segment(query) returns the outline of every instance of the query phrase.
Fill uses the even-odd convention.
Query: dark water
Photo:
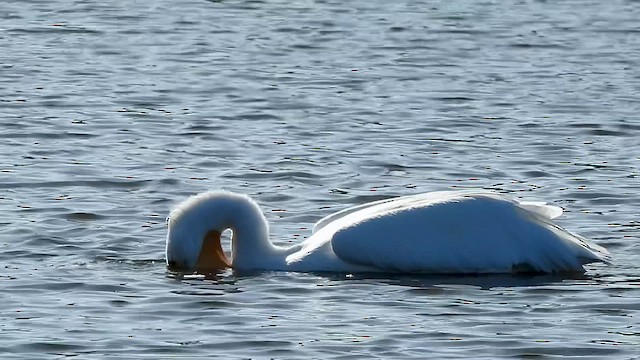
[[[401,358],[640,358],[640,170],[640,3],[636,1],[474,1],[470,2],[376,1],[4,1],[0,5],[0,287],[0,358],[267,358],[310,359]],[[352,204],[426,191],[475,187],[495,189],[519,198],[548,201],[567,210],[558,223],[611,249],[614,265],[590,265],[584,277],[387,277],[276,273],[244,274],[222,273],[217,278],[181,277],[167,271],[164,262],[165,217],[172,205],[195,192],[222,188],[249,194],[261,204],[271,224],[273,241],[282,245],[303,240],[317,219]]]

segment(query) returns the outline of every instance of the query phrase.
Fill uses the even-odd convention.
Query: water
[[[341,1],[30,1],[4,0],[0,6],[0,206],[0,286],[0,353],[3,358],[274,358],[281,359],[426,358],[640,358],[640,254],[639,239],[640,89],[640,3],[633,1],[493,2]],[[418,277],[269,273],[247,274],[222,273],[211,278],[167,272],[164,262],[165,218],[171,206],[193,193],[220,188],[246,193],[259,201],[271,225],[273,242],[283,245],[304,240],[316,219],[347,206],[398,195],[455,188],[489,188],[530,200],[546,200],[567,210],[558,223],[610,249],[615,259],[611,266],[590,265],[584,277]]]

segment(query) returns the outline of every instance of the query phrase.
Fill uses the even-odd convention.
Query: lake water
[[[144,358],[304,359],[547,358],[640,359],[640,2],[634,1],[297,1],[178,1],[4,0],[0,6],[0,316],[0,358],[33,359],[77,357],[113,359]],[[613,265],[588,265],[585,276],[522,277],[500,276],[464,277],[375,276],[278,273],[235,274],[230,271],[208,278],[170,273],[164,264],[165,218],[172,206],[192,194],[210,189],[225,189],[249,194],[260,203],[270,222],[273,242],[284,245],[304,240],[317,219],[348,206],[388,197],[455,188],[488,188],[529,200],[544,200],[566,209],[558,223],[611,250]]]

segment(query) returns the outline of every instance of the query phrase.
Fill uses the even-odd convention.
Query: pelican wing
[[[582,264],[595,261],[605,261],[609,258],[606,250],[553,224],[549,220],[556,212],[539,211],[548,205],[537,204],[533,209],[492,193],[443,192],[436,194],[432,193],[396,201],[384,202],[352,211],[326,225],[326,231],[332,231],[331,245],[336,256],[346,262],[385,271],[410,272],[469,273],[506,272],[517,270],[552,272],[561,271],[583,271]]]
[[[337,219],[345,216],[354,212],[373,206],[390,202],[399,199],[397,198],[390,198],[392,199],[387,199],[371,202],[350,207],[331,214],[322,218],[314,224],[313,233],[315,233]]]
[[[418,203],[425,200],[438,201],[446,199],[454,195],[458,195],[468,193],[464,191],[438,191],[434,192],[431,192],[392,198],[375,201],[353,206],[336,212],[324,217],[315,223],[313,229],[313,233],[315,233],[329,224],[356,212],[368,209],[373,209],[375,213],[383,213],[392,209],[410,205],[413,203]],[[546,203],[534,203],[543,205]],[[489,192],[485,192],[488,194],[493,194]],[[470,195],[473,192],[469,191]]]
[[[399,197],[380,200],[372,202],[369,202],[344,209],[324,217],[314,224],[313,233],[318,231],[330,223],[338,219],[346,216],[353,213],[364,209],[373,207],[378,205],[391,203],[393,202],[398,203],[402,203],[415,196],[406,196],[402,197]]]
[[[387,204],[391,207],[403,206],[425,200],[430,199],[437,200],[441,198],[446,198],[452,195],[458,195],[468,193],[469,195],[480,194],[491,194],[495,196],[497,193],[489,192],[475,193],[471,191],[466,192],[462,191],[455,192],[451,191],[441,191],[437,192],[433,192],[407,196],[386,199],[353,206],[336,212],[324,217],[315,223],[313,229],[313,234],[322,228],[338,219],[361,210],[374,207],[379,207],[379,205]],[[536,213],[549,219],[554,219],[562,215],[563,209],[559,207],[548,204],[544,202],[524,201],[519,202],[520,207]],[[505,198],[502,198],[507,201],[511,201]]]

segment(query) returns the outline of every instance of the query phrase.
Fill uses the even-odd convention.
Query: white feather
[[[167,259],[195,259],[198,255],[188,254],[201,246],[197,239],[209,230],[223,231],[229,228],[233,231],[233,268],[238,269],[357,272],[363,271],[441,273],[501,273],[517,271],[557,272],[570,271],[584,271],[583,264],[598,261],[608,262],[610,258],[607,250],[565,230],[550,221],[562,213],[562,209],[542,203],[525,202],[519,203],[496,193],[471,191],[446,191],[428,193],[378,201],[348,208],[325,217],[316,223],[313,234],[304,242],[289,248],[276,247],[268,240],[268,225],[257,204],[246,196],[222,192],[209,192],[189,199],[171,212],[167,242]],[[185,245],[180,242],[198,243]]]

